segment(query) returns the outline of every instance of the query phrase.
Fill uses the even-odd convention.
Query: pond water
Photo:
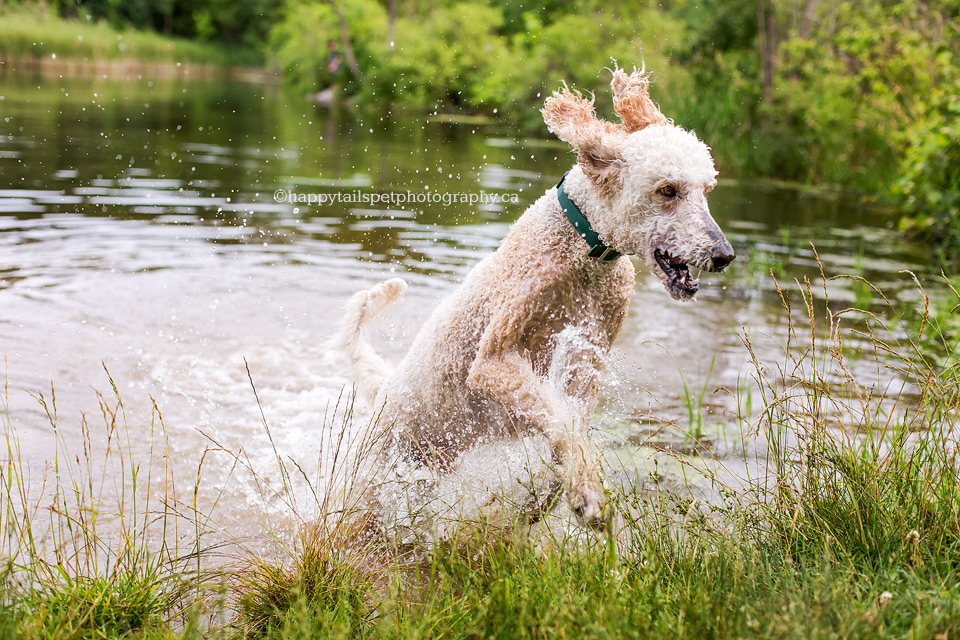
[[[235,452],[269,479],[275,454],[315,469],[324,418],[349,390],[349,381],[323,348],[350,294],[399,273],[412,285],[379,326],[375,343],[388,360],[397,361],[433,308],[477,261],[494,250],[512,222],[571,166],[574,156],[562,145],[545,138],[526,138],[507,125],[449,124],[416,114],[326,112],[270,87],[212,82],[190,84],[26,78],[0,74],[0,353],[5,358],[8,411],[37,482],[54,452],[54,433],[34,395],[55,389],[60,433],[67,448],[79,442],[82,416],[88,416],[94,441],[103,442],[96,391],[111,393],[105,367],[123,395],[134,457],[148,457],[157,439],[150,426],[153,400],[162,412],[170,461],[177,475],[192,481],[205,449],[204,481],[224,493],[216,512],[220,526],[235,532],[255,532],[266,521],[283,517],[265,506],[256,479],[238,469]],[[623,472],[641,477],[662,446],[682,450],[690,424],[683,389],[703,390],[703,428],[714,457],[735,475],[744,464],[744,441],[720,438],[725,425],[736,424],[731,395],[713,390],[743,386],[749,366],[738,332],[747,326],[763,356],[778,357],[787,322],[769,272],[772,268],[783,281],[821,278],[809,242],[815,243],[826,272],[863,274],[892,297],[917,301],[915,284],[899,270],[912,269],[932,288],[936,274],[922,248],[902,241],[883,215],[856,207],[842,198],[723,177],[709,203],[739,256],[725,274],[704,274],[697,302],[676,303],[643,271],[603,392],[596,439],[625,462]],[[513,197],[518,201],[475,206],[435,202],[386,208],[373,204],[294,204],[274,198],[278,189],[302,194],[373,193],[487,193]],[[872,303],[855,281],[831,282],[831,299],[839,305]],[[247,366],[258,391],[259,407],[248,378]],[[262,426],[261,407],[273,441]]]

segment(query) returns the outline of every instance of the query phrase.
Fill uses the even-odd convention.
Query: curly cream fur
[[[611,84],[614,94],[614,110],[621,119],[625,130],[629,133],[640,130],[650,125],[658,124],[663,125],[670,123],[649,96],[649,77],[641,71],[635,71],[628,75],[621,69],[616,69],[613,73],[613,78]]]
[[[634,267],[627,258],[606,262],[587,256],[588,247],[565,217],[552,188],[521,215],[497,250],[471,270],[463,284],[434,312],[395,371],[388,374],[362,335],[371,317],[399,293],[396,279],[357,295],[351,303],[340,333],[342,343],[352,355],[356,375],[370,375],[383,418],[394,430],[395,442],[407,459],[454,465],[458,455],[478,442],[532,432],[545,436],[561,469],[563,486],[574,511],[588,524],[604,521],[603,485],[585,430],[596,404],[606,357],[622,326],[635,285]],[[547,99],[542,112],[549,129],[574,147],[579,162],[566,177],[565,190],[610,247],[639,256],[661,278],[674,298],[690,297],[673,289],[653,255],[658,248],[702,268],[719,270],[734,253],[706,208],[706,195],[717,179],[709,150],[695,135],[671,124],[651,105],[645,76],[616,71],[612,82],[616,107],[624,122],[623,126],[598,119],[592,101],[565,87]],[[674,199],[663,196],[664,184],[676,190]]]

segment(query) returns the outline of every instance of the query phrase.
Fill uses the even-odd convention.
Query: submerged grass
[[[227,604],[219,604],[230,623],[205,627],[204,637],[287,639],[325,637],[351,638],[540,637],[615,638],[947,638],[960,636],[960,472],[956,431],[960,409],[958,300],[933,303],[920,290],[917,308],[902,308],[871,287],[871,295],[899,311],[887,317],[854,309],[830,310],[827,277],[820,297],[806,281],[780,291],[789,328],[779,362],[760,361],[748,327],[740,333],[753,371],[740,390],[740,401],[754,404],[740,419],[744,434],[764,444],[761,473],[737,487],[714,481],[717,500],[701,501],[663,491],[651,497],[624,488],[612,491],[617,524],[603,534],[528,526],[516,521],[508,527],[468,523],[443,540],[402,542],[375,535],[341,503],[315,495],[323,519],[305,523],[278,559],[250,556],[239,569],[219,569],[218,577],[228,581]],[[8,458],[2,489],[5,556],[0,614],[0,634],[10,637],[183,637],[197,634],[189,612],[211,598],[199,585],[216,571],[204,575],[199,514],[176,510],[198,532],[184,555],[147,532],[163,520],[121,499],[119,537],[107,536],[96,522],[106,508],[91,497],[89,466],[74,477],[64,472],[67,456],[57,456],[54,510],[38,509],[7,418]],[[110,426],[123,420],[119,395],[104,398],[104,418]],[[141,469],[125,458],[121,466],[133,485],[142,486]],[[57,532],[40,545],[42,527]]]

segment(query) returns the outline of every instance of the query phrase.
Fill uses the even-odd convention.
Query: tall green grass
[[[68,452],[58,452],[53,472],[61,480],[47,491],[57,509],[38,509],[9,419],[4,424],[9,457],[2,486],[5,557],[2,632],[17,637],[187,636],[196,633],[189,610],[219,607],[221,624],[204,627],[205,637],[246,638],[664,638],[951,638],[960,633],[960,487],[956,432],[960,410],[960,297],[931,301],[920,288],[914,303],[891,302],[872,286],[870,290],[892,310],[885,315],[831,306],[828,279],[816,283],[805,281],[779,288],[787,326],[780,359],[760,359],[749,327],[741,331],[745,357],[753,366],[738,399],[745,407],[747,388],[754,409],[739,416],[743,436],[762,443],[761,472],[734,486],[715,479],[711,499],[695,499],[684,490],[645,494],[634,488],[610,489],[617,518],[605,533],[584,531],[551,515],[534,524],[517,517],[500,524],[464,521],[442,538],[400,540],[370,523],[367,513],[316,486],[315,503],[327,517],[304,522],[295,540],[281,540],[279,556],[248,555],[238,568],[205,569],[205,549],[196,541],[175,552],[161,529],[173,514],[202,540],[202,516],[188,509],[148,510],[132,498],[150,481],[150,468],[118,455],[114,458],[133,493],[119,494],[121,508],[95,500],[90,478],[105,477],[101,467],[85,462],[68,473]],[[123,405],[116,393],[100,398],[107,433],[122,433]],[[353,419],[349,409],[327,417],[335,464],[352,468],[340,454],[343,421]],[[202,583],[226,581],[226,599],[212,600]],[[58,425],[52,396],[36,398]],[[280,481],[287,485],[302,469],[288,463]]]
[[[5,613],[0,629],[14,637],[114,637],[147,631],[165,633],[172,628],[185,628],[190,597],[198,593],[205,576],[201,541],[208,517],[196,510],[196,504],[178,493],[168,462],[171,458],[160,410],[154,405],[150,425],[139,425],[138,433],[153,442],[146,460],[135,460],[130,454],[130,432],[122,399],[110,377],[111,394],[97,394],[99,419],[93,424],[84,415],[79,423],[80,438],[70,445],[60,421],[54,389],[34,397],[46,417],[54,450],[52,458],[45,461],[42,473],[24,457],[19,436],[8,411],[9,388],[0,399],[0,420],[4,433],[3,469],[0,478],[0,536],[3,546],[3,570],[0,597]],[[164,496],[159,502],[152,497],[158,491]]]
[[[768,506],[791,517],[772,521],[771,533],[779,548],[792,555],[821,554],[827,548],[860,568],[919,567],[945,580],[956,580],[960,559],[960,470],[956,431],[960,409],[960,355],[956,338],[930,322],[930,299],[922,297],[923,306],[908,316],[892,314],[893,322],[855,308],[819,314],[810,282],[805,282],[798,292],[809,335],[805,339],[791,322],[789,338],[792,343],[776,369],[759,362],[747,336],[743,338],[753,360],[764,408],[763,425],[771,445],[772,497]],[[872,351],[856,363],[847,357],[844,340],[864,339]],[[779,288],[786,312],[792,314],[792,300]],[[865,361],[877,369],[862,373]],[[892,307],[881,291],[873,291]]]
[[[257,51],[199,42],[166,36],[149,31],[117,30],[103,22],[94,22],[83,17],[73,20],[65,20],[51,12],[20,7],[0,8],[0,60],[13,61],[37,58],[88,61],[136,60],[141,63],[179,63],[206,64],[220,66],[257,66],[263,64],[263,58]]]

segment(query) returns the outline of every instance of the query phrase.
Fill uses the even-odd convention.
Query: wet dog
[[[649,79],[641,72],[627,73],[617,69],[611,83],[619,124],[598,119],[591,101],[565,87],[548,98],[541,112],[550,131],[575,149],[578,161],[556,187],[547,191],[515,223],[497,250],[472,269],[461,286],[434,311],[401,364],[392,369],[375,352],[366,338],[367,327],[407,286],[395,278],[353,296],[336,341],[349,354],[360,393],[381,410],[381,422],[390,427],[401,455],[416,462],[439,461],[440,466],[452,467],[460,454],[478,442],[527,433],[543,434],[549,444],[558,480],[574,512],[585,524],[602,525],[606,517],[604,485],[585,430],[596,404],[607,356],[623,325],[635,285],[634,266],[625,255],[634,255],[658,276],[667,292],[676,300],[691,300],[700,286],[692,270],[722,271],[734,258],[734,250],[710,214],[706,197],[716,184],[717,173],[708,147],[693,134],[668,121],[649,97]],[[564,358],[558,377],[556,358]]]

